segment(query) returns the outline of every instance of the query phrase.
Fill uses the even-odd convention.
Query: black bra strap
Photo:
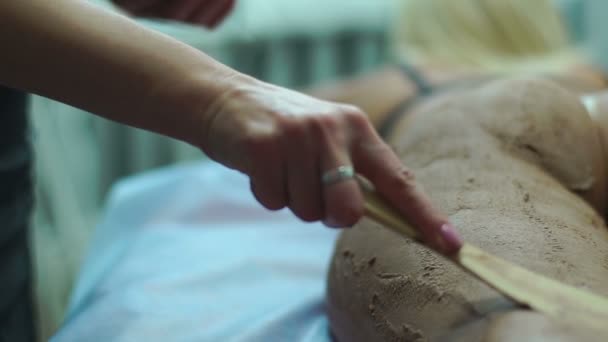
[[[416,89],[415,95],[408,98],[401,102],[392,110],[389,113],[378,129],[379,134],[384,138],[387,138],[390,132],[403,113],[407,111],[407,109],[414,105],[420,98],[428,96],[433,93],[433,88],[412,65],[405,63],[400,63],[399,68],[405,77],[409,82],[413,83]]]
[[[389,135],[400,118],[407,113],[409,108],[410,108],[421,98],[418,96],[413,96],[401,102],[391,111],[381,123],[378,128],[378,133],[382,138],[387,139]]]
[[[414,84],[416,88],[416,92],[417,96],[427,96],[433,92],[433,87],[427,82],[419,71],[415,69],[412,65],[406,63],[402,63],[398,66],[403,73],[406,79]]]
[[[410,81],[416,85],[418,91],[415,95],[408,98],[401,102],[392,110],[389,113],[380,125],[378,131],[381,137],[387,139],[393,128],[402,117],[408,113],[410,108],[416,104],[417,102],[434,93],[441,92],[458,87],[473,86],[496,78],[492,75],[467,79],[463,79],[455,80],[445,83],[434,88],[427,82],[423,78],[411,65],[401,63],[400,68]]]

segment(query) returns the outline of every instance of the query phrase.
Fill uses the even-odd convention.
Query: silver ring
[[[322,177],[322,181],[325,186],[330,185],[354,178],[355,174],[353,167],[345,165],[346,166],[340,166],[336,168],[323,173]]]

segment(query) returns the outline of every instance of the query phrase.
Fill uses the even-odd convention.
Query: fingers
[[[325,224],[331,227],[345,227],[354,225],[363,215],[363,198],[357,184],[353,179],[341,181],[333,184],[323,185],[321,181],[322,173],[334,171],[339,167],[352,165],[349,156],[346,132],[341,117],[327,115],[312,118],[296,119],[289,119],[283,126],[285,130],[285,139],[282,144],[284,157],[287,161],[287,181],[286,188],[288,205],[295,215],[306,222],[323,220]]]
[[[322,219],[328,226],[339,227],[351,226],[364,215],[364,200],[359,186],[352,176],[341,172],[350,167],[361,173],[374,184],[378,192],[392,204],[419,231],[426,242],[443,253],[456,252],[462,244],[446,217],[436,209],[417,185],[411,172],[403,166],[399,159],[377,134],[363,113],[355,107],[317,100],[292,91],[259,82],[257,87],[243,87],[220,106],[224,115],[210,114],[213,119],[210,126],[205,129],[207,137],[202,149],[217,160],[250,176],[253,193],[263,205],[270,209],[278,209],[287,205],[297,216],[307,221]],[[329,173],[345,176],[327,184],[322,184],[323,175]]]
[[[355,180],[352,178],[329,184],[322,184],[325,213],[325,218],[324,223],[331,227],[348,227],[353,225],[364,215],[364,204],[362,194]],[[320,179],[326,172],[335,172],[340,167],[346,166],[349,167],[353,165],[349,155],[349,141],[350,139],[347,118],[342,116],[324,116],[317,121],[320,146],[320,165],[322,173],[317,175]]]
[[[402,213],[405,217],[422,235],[423,240],[432,247],[446,254],[451,254],[459,250],[462,244],[454,228],[449,223],[446,217],[432,205],[431,201],[416,183],[413,173],[402,164],[400,159],[395,155],[390,147],[381,140],[373,130],[361,130],[362,136],[353,148],[353,155],[358,171],[373,183],[377,191]]]
[[[357,183],[353,178],[325,185],[321,181],[323,173],[335,171],[339,167],[352,165],[349,155],[346,123],[341,116],[323,115],[314,117],[300,118],[291,118],[283,120],[281,137],[274,136],[275,144],[258,145],[249,155],[264,156],[264,162],[257,161],[258,165],[265,165],[252,178],[252,190],[260,202],[270,209],[279,209],[287,205],[297,217],[307,222],[323,220],[325,224],[331,227],[346,227],[354,225],[362,216],[364,210],[363,197]],[[279,146],[280,150],[273,150],[272,146]]]
[[[270,210],[278,210],[284,208],[287,203],[287,193],[285,187],[286,178],[285,171],[285,166],[286,162],[280,149],[280,145],[276,144],[276,141],[269,138],[257,139],[247,143],[247,153],[244,155],[256,158],[256,162],[250,163],[250,166],[246,173],[250,175],[251,190],[258,201],[265,207]]]
[[[318,221],[324,219],[324,204],[321,197],[322,188],[319,176],[319,159],[317,156],[318,145],[316,140],[310,138],[312,132],[308,126],[297,119],[295,122],[290,123],[286,129],[287,133],[286,136],[289,140],[282,144],[283,152],[287,161],[287,195],[289,208],[301,219],[307,222]]]

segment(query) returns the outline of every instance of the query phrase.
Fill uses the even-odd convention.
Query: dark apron
[[[28,228],[30,213],[32,205],[32,186],[30,170],[32,156],[27,135],[26,94],[15,90],[0,87],[0,341],[34,341],[34,336],[32,270],[28,240]]]

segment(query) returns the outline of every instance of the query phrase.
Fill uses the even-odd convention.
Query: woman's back
[[[595,126],[574,94],[548,82],[532,80],[498,81],[481,88],[431,100],[398,124],[391,140],[405,164],[410,167],[436,204],[449,215],[466,240],[492,253],[549,277],[608,296],[608,231],[599,212],[605,212],[606,192],[605,160]],[[538,332],[539,326],[525,324],[512,315],[520,312],[511,302],[433,253],[370,222],[364,222],[343,233],[336,247],[328,280],[328,306],[332,329],[340,341],[415,341],[462,338],[467,341],[479,341],[501,329],[497,322],[504,322],[511,331],[531,331],[525,336],[518,335],[522,341]],[[564,336],[560,330],[564,323],[534,316],[536,321],[545,323],[557,330],[540,333],[541,340],[553,341],[554,336]],[[504,336],[490,341],[505,341]]]

